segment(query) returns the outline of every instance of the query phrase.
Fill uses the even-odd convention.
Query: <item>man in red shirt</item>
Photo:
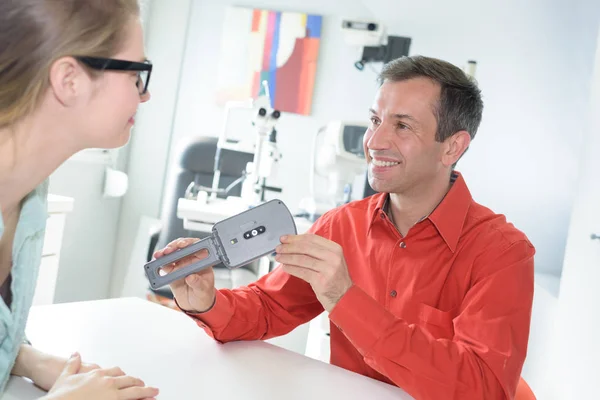
[[[435,59],[417,56],[398,59],[384,66],[380,86],[369,114],[371,122],[363,140],[371,185],[380,194],[332,210],[320,218],[306,235],[283,237],[276,256],[281,265],[255,283],[235,290],[215,290],[213,270],[206,270],[171,284],[178,306],[195,320],[208,334],[220,342],[266,339],[287,333],[325,311],[329,312],[331,339],[331,364],[398,386],[417,399],[513,399],[527,350],[533,291],[533,259],[535,250],[525,235],[499,215],[473,201],[462,175],[453,167],[469,146],[481,121],[483,104],[478,86],[454,65]],[[197,239],[179,239],[154,255],[158,257],[190,244]],[[187,259],[169,268],[177,268],[194,261]]]

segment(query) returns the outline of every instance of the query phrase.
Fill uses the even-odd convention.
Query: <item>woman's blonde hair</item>
[[[64,56],[75,56],[110,57],[119,51],[125,38],[124,32],[129,21],[140,14],[138,0],[0,0],[0,128],[12,124],[33,111],[39,103],[49,84],[49,71],[53,62]]]

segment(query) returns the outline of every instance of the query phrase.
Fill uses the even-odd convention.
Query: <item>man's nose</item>
[[[373,150],[386,149],[389,147],[390,140],[389,131],[388,127],[382,123],[376,129],[372,131],[370,137],[368,138],[367,145],[368,148]]]

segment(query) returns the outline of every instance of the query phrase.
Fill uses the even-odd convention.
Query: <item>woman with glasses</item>
[[[0,398],[4,390],[10,374],[27,377],[47,392],[45,400],[144,399],[155,397],[158,391],[136,378],[125,375],[119,368],[103,369],[95,365],[83,363],[77,353],[67,360],[40,352],[26,342],[24,331],[34,292],[40,262],[46,222],[46,200],[49,175],[73,154],[86,148],[115,148],[127,143],[139,104],[149,100],[148,86],[152,65],[145,60],[138,0],[0,0]]]

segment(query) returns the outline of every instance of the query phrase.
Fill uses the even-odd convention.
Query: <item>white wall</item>
[[[82,301],[106,298],[110,284],[112,257],[115,247],[115,239],[120,205],[120,199],[106,199],[102,197],[105,165],[94,163],[70,161],[61,166],[52,176],[49,191],[54,194],[58,194],[74,198],[74,210],[67,214],[54,302]]]
[[[375,91],[375,74],[368,67],[361,73],[352,66],[359,52],[345,45],[339,27],[341,17],[362,17],[379,19],[387,23],[389,33],[413,37],[412,53],[442,58],[461,66],[470,58],[479,62],[477,74],[486,104],[483,122],[477,138],[459,168],[465,175],[476,200],[505,215],[528,235],[537,248],[536,264],[539,271],[560,274],[581,144],[581,107],[586,104],[592,63],[599,6],[591,1],[568,2],[564,0],[524,2],[514,0],[493,3],[473,0],[416,2],[380,0],[368,1],[224,1],[218,2],[198,0],[193,3],[189,36],[183,67],[183,84],[180,90],[172,143],[188,135],[218,135],[222,124],[222,110],[214,104],[214,96],[223,18],[226,6],[231,4],[315,13],[325,15],[313,105],[313,115],[309,117],[285,114],[278,125],[279,139],[284,157],[281,163],[281,175],[287,183],[281,197],[293,209],[308,191],[308,171],[311,139],[319,127],[331,119],[365,119]]]
[[[162,1],[150,1],[145,34],[147,56],[153,63],[153,70],[149,89],[153,98],[139,108],[132,138],[129,144],[129,154],[127,171],[129,178],[129,190],[123,200],[117,234],[115,238],[117,245],[113,260],[111,292],[111,296],[118,296],[121,290],[132,249],[142,216],[157,217],[159,213],[164,178],[167,166],[167,151],[170,147],[174,115],[178,100],[177,96],[181,82],[180,75],[191,4],[191,0],[179,0],[175,2]],[[143,271],[140,265],[140,278],[143,279]]]
[[[600,281],[600,240],[591,238],[591,234],[600,235],[600,32],[599,28],[594,80],[588,108],[589,116],[586,122],[585,150],[582,155],[580,175],[580,179],[569,231],[555,325],[556,334],[552,337],[555,341],[550,358],[554,374],[549,380],[556,382],[554,398],[564,399],[598,398],[598,379],[600,375],[600,366],[598,362],[600,355],[600,293],[597,288]]]

